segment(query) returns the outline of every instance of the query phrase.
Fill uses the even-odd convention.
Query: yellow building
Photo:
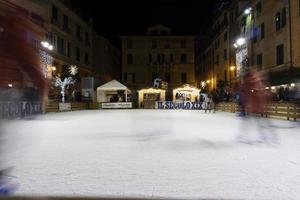
[[[194,44],[195,36],[177,36],[171,35],[171,32],[169,28],[161,25],[156,25],[148,29],[147,34],[143,36],[125,36],[121,37],[122,41],[122,82],[135,91],[144,88],[153,86],[154,80],[158,78],[168,83],[167,99],[172,99],[172,89],[180,86],[184,84],[188,84],[195,85]]]
[[[209,81],[211,89],[215,88],[218,81],[225,81],[229,85],[242,77],[246,69],[249,68],[270,72],[270,85],[288,85],[300,77],[300,40],[299,36],[300,30],[300,0],[277,1],[255,0],[236,0],[224,7],[216,18],[212,28],[214,36],[204,50],[197,55],[196,71],[197,80],[202,81]],[[224,42],[226,37],[228,37],[228,42]],[[228,59],[225,59],[226,50]]]

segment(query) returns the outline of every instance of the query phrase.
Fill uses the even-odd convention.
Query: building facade
[[[202,52],[197,55],[196,64],[196,75],[199,80],[205,81],[210,83],[210,89],[216,88],[218,82],[223,81],[229,85],[233,82],[240,80],[247,69],[256,69],[262,71],[268,72],[270,76],[270,85],[288,85],[293,83],[300,75],[299,71],[300,67],[299,62],[299,40],[300,0],[275,1],[257,0],[243,1],[245,0],[236,0],[223,8],[219,13],[212,28],[214,33],[214,36],[209,44]],[[219,24],[221,24],[220,28],[215,31]]]
[[[147,87],[152,87],[155,79],[158,78],[168,83],[167,98],[171,99],[172,90],[185,84],[196,85],[195,78],[194,51],[195,36],[177,36],[171,35],[171,32],[169,28],[161,25],[156,25],[148,29],[147,35],[141,36],[122,36],[122,82],[135,91]]]
[[[96,33],[94,33],[93,40],[93,75],[103,84],[108,82],[114,79],[121,81],[121,54],[120,50],[113,45],[105,38],[101,36]]]

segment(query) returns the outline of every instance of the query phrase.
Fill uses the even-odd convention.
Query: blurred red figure
[[[24,10],[8,1],[1,1],[0,4],[0,90],[3,98],[10,89],[21,93],[26,88],[30,87],[34,88],[38,91],[39,99],[44,100],[47,90],[46,85],[46,80],[42,72],[37,44],[34,42],[39,40],[44,33],[35,25],[29,20],[28,15]],[[10,100],[7,96],[8,100]]]
[[[259,72],[255,70],[251,70],[243,77],[243,82],[241,86],[241,96],[243,100],[244,106],[246,107],[246,111],[250,113],[263,113],[267,104],[271,102],[271,92],[265,89],[266,87],[267,78],[265,74],[261,72]]]
[[[271,92],[266,89],[267,77],[265,73],[259,72],[255,70],[250,70],[244,75],[242,83],[240,87],[240,97],[242,100],[242,108],[244,108],[247,114],[243,119],[242,127],[240,135],[238,136],[238,140],[242,142],[251,143],[259,142],[260,143],[267,143],[278,144],[278,140],[276,135],[269,120],[266,118],[251,116],[251,114],[264,114],[267,104],[271,102]],[[253,128],[253,120],[254,124],[258,128],[259,138],[251,138],[251,134],[249,133],[249,129]]]

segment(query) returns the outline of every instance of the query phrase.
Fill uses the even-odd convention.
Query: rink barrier
[[[167,200],[165,199],[172,200],[193,200],[193,199],[192,198],[180,198],[182,199],[176,198],[162,198],[156,197],[158,198],[153,197],[145,198],[139,198],[117,197],[97,197],[99,198],[93,197],[38,197],[20,196],[12,196],[8,197],[0,197],[0,200]],[[207,199],[201,198],[196,198],[198,199],[194,199],[194,200],[233,200],[235,199],[225,199],[221,198],[216,199],[208,198]]]
[[[71,103],[71,111],[83,110],[90,109],[97,109],[101,108],[101,105],[99,103],[95,102],[91,102],[87,103]],[[46,113],[53,112],[59,112],[59,103],[57,102],[48,102],[45,111]]]
[[[265,111],[260,115],[263,117],[271,118],[282,119],[297,121],[300,121],[300,106],[293,103],[270,103],[272,104],[268,104],[265,108]],[[238,104],[233,102],[222,102],[217,105],[217,110],[225,112],[228,112],[235,113],[240,111],[240,108]]]

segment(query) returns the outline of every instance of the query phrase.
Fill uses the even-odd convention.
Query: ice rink
[[[5,165],[14,167],[11,176],[11,180],[19,185],[16,195],[87,196],[146,197],[201,198],[258,199],[289,199],[300,200],[300,130],[299,123],[280,120],[270,120],[271,126],[258,130],[256,120],[243,120],[235,114],[226,113],[206,114],[202,111],[164,110],[95,110],[60,113],[51,113],[29,120],[21,120],[2,123],[2,152],[4,148]],[[273,134],[277,139],[277,143],[268,143],[257,141],[262,130]],[[240,142],[236,139],[241,133],[248,143]]]

